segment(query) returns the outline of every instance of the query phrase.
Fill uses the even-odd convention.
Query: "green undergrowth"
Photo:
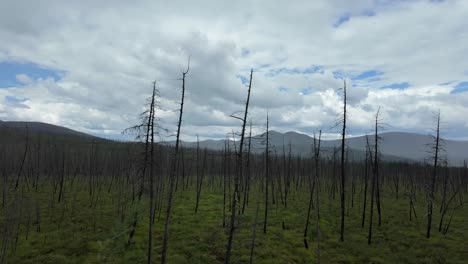
[[[1,210],[0,221],[2,229],[7,225],[9,235],[6,263],[145,263],[147,254],[148,214],[146,197],[142,202],[128,202],[123,220],[117,210],[117,195],[101,189],[98,202],[90,207],[90,196],[86,190],[67,191],[62,203],[51,202],[50,190],[44,189],[37,192],[31,190],[22,195],[13,191],[9,193],[7,206]],[[339,240],[340,206],[339,195],[334,201],[324,191],[320,196],[320,228],[321,232],[320,259],[322,263],[465,263],[468,259],[468,211],[466,207],[459,208],[455,213],[448,233],[444,236],[438,230],[440,216],[437,204],[434,209],[432,238],[426,239],[426,207],[424,197],[420,198],[416,206],[418,219],[409,220],[409,200],[405,197],[395,198],[393,194],[384,190],[382,200],[382,225],[378,225],[377,211],[374,212],[374,224],[372,245],[367,244],[369,216],[367,211],[365,226],[361,228],[362,210],[362,194],[356,193],[353,206],[348,196],[344,243]],[[237,218],[231,263],[249,263],[255,214],[258,200],[260,204],[257,227],[253,263],[315,263],[317,250],[315,222],[315,207],[312,213],[307,239],[309,248],[305,249],[303,236],[308,204],[308,194],[304,192],[293,193],[288,199],[288,208],[283,207],[280,197],[275,197],[276,203],[269,203],[267,233],[263,234],[264,204],[263,195],[252,192],[250,201],[245,212]],[[195,190],[176,191],[173,213],[171,218],[168,257],[168,263],[223,263],[226,247],[228,228],[223,228],[223,193],[206,188],[202,192],[199,209],[195,215]],[[164,210],[156,213],[153,248],[154,262],[158,264],[162,245],[162,238],[165,214]],[[138,212],[138,225],[133,244],[126,246],[134,212]],[[17,243],[14,249],[14,235],[17,231],[17,224],[8,225],[5,219],[13,216],[22,219]],[[36,228],[36,200],[40,206],[40,231]],[[230,212],[226,210],[226,225]],[[27,233],[27,221],[30,225]]]

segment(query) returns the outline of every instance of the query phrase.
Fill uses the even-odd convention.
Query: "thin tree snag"
[[[436,113],[436,135],[434,145],[435,143],[434,150],[434,158],[433,163],[432,176],[429,189],[428,198],[428,210],[427,217],[428,215],[426,238],[430,238],[431,229],[432,223],[433,205],[435,188],[435,184],[437,173],[438,161],[439,157],[440,139],[440,111]]]
[[[269,150],[269,118],[267,113],[266,133],[266,137],[265,158],[265,205],[264,218],[263,233],[266,234],[267,230],[268,210],[268,204],[269,184]]]
[[[316,189],[315,193],[316,197],[315,196],[316,208],[316,234],[317,238],[316,257],[316,263],[320,264],[320,241],[321,237],[320,230],[320,211],[319,202],[320,180],[320,155],[321,135],[321,130],[319,130],[318,144],[316,144],[316,139],[314,135],[314,148],[315,156],[314,154],[315,166],[315,182]]]
[[[152,148],[151,140],[155,140],[149,135],[154,132],[154,128],[151,127],[154,126],[154,110],[155,106],[156,86],[156,82],[153,82],[153,90],[152,95],[150,99],[150,104],[149,109],[141,114],[143,121],[141,125],[138,125],[125,130],[123,132],[132,131],[137,131],[137,139],[142,137],[141,133],[145,133],[143,134],[145,141],[144,158],[140,181],[139,188],[137,196],[138,200],[137,201],[140,205],[142,197],[144,188],[144,181],[147,171],[149,163],[152,163],[152,159],[150,162],[151,155],[154,155],[149,151],[154,151],[150,147]],[[135,209],[134,217],[132,222],[131,229],[126,245],[127,247],[133,244],[133,239],[138,223],[138,208]],[[95,192],[94,192],[91,181],[94,169],[90,171],[90,193],[92,196]],[[93,148],[94,144],[92,146],[92,153],[97,152],[96,148]]]
[[[247,154],[246,173],[246,177],[244,191],[244,195],[242,209],[242,214],[244,214],[245,208],[248,203],[250,188],[250,179],[251,175],[250,166],[251,144],[252,134],[252,120],[250,120],[249,129],[249,134],[247,148]]]
[[[223,160],[223,221],[222,225],[224,229],[225,226],[226,224],[226,200],[227,178],[228,171],[227,171],[229,159],[228,161],[229,150],[228,152],[229,144],[229,142],[227,138],[225,141]]]
[[[190,69],[190,59],[189,57],[186,70],[182,72],[182,86],[180,108],[179,117],[178,121],[174,154],[172,161],[172,164],[169,176],[169,183],[168,196],[164,228],[163,245],[161,256],[161,263],[164,264],[166,263],[167,254],[167,250],[169,235],[169,229],[170,219],[172,211],[172,206],[173,192],[176,174],[177,168],[177,163],[179,154],[180,136],[181,127],[182,123],[183,111],[185,95],[185,88],[186,76]]]
[[[245,105],[244,117],[240,118],[242,122],[242,127],[240,141],[239,146],[239,150],[237,153],[237,174],[234,181],[234,193],[233,193],[231,210],[230,223],[229,231],[228,240],[226,251],[225,259],[224,263],[226,264],[230,263],[230,259],[235,227],[236,211],[237,200],[240,196],[239,191],[239,182],[242,177],[244,168],[243,165],[243,149],[245,133],[250,97],[252,82],[253,73],[253,69],[251,69],[250,78],[248,89],[247,98]]]
[[[345,216],[345,169],[346,171],[345,164],[345,148],[346,126],[347,97],[346,88],[346,81],[344,81],[343,94],[343,125],[342,129],[341,150],[341,214],[340,237],[340,241],[344,241],[344,236]]]
[[[372,231],[374,206],[375,180],[375,166],[373,163],[373,156],[368,142],[367,140],[367,144],[369,151],[369,155],[370,159],[372,162],[372,174],[371,189],[370,196],[371,200],[370,201],[369,220],[368,239],[368,243],[370,246],[372,239]]]
[[[153,84],[153,90],[151,99],[151,103],[149,120],[148,124],[150,125],[150,141],[149,172],[149,177],[150,183],[149,190],[150,194],[149,215],[149,223],[148,238],[147,261],[148,264],[152,264],[152,241],[154,218],[153,208],[154,200],[154,142],[154,132],[155,108],[156,100],[155,102],[156,92],[156,80]]]
[[[204,151],[201,169],[199,173],[199,178],[197,182],[197,186],[196,200],[195,213],[199,212],[198,211],[202,188],[205,171],[206,162],[207,156],[207,150],[205,147]]]
[[[361,227],[363,228],[365,224],[365,220],[367,203],[367,199],[368,179],[368,170],[369,164],[368,166],[369,154],[369,144],[367,134],[366,137],[366,144],[367,142],[365,153],[364,172],[364,190],[363,203],[362,222]]]
[[[379,164],[379,147],[378,149],[379,138],[378,133],[379,123],[378,123],[380,111],[380,107],[379,107],[376,114],[375,121],[375,133],[374,138],[375,136],[374,142],[375,140],[374,151],[374,163],[376,182],[376,187],[375,185],[376,191],[376,201],[378,216],[378,226],[381,226],[381,213],[380,192],[380,185]]]
[[[373,175],[371,189],[371,199],[370,216],[369,225],[368,240],[368,244],[371,244],[372,240],[372,235],[373,217],[374,199],[374,195],[376,196],[375,198],[377,199],[378,195],[375,191],[376,187],[378,190],[378,180],[379,166],[378,168],[379,163],[378,140],[379,140],[378,133],[378,121],[379,117],[380,107],[379,107],[376,114],[375,119],[375,129],[374,140],[375,140],[374,144],[374,148],[373,163],[372,167]],[[369,149],[370,157],[372,161],[372,153]],[[368,149],[369,145],[367,141]]]

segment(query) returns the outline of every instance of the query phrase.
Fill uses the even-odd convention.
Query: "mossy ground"
[[[90,207],[89,194],[85,191],[66,193],[65,200],[50,207],[50,191],[44,190],[37,192],[31,191],[26,194],[33,201],[38,200],[41,206],[41,229],[38,233],[34,224],[35,212],[32,206],[30,231],[26,240],[25,209],[22,213],[22,223],[16,250],[9,246],[7,260],[11,263],[146,263],[148,213],[145,199],[139,207],[129,206],[123,223],[117,213],[115,194],[102,190],[96,207]],[[382,225],[378,227],[375,211],[373,244],[367,245],[367,238],[369,214],[367,214],[365,227],[361,229],[362,205],[362,194],[356,193],[353,208],[348,200],[344,243],[339,241],[340,204],[338,195],[334,201],[326,193],[322,193],[320,199],[321,218],[320,222],[321,236],[320,250],[322,263],[468,263],[468,207],[461,207],[455,212],[448,235],[438,233],[439,211],[436,203],[432,235],[430,239],[426,239],[426,207],[424,197],[420,198],[416,206],[418,218],[410,222],[408,218],[408,201],[406,197],[395,198],[393,194],[384,190],[382,200]],[[227,228],[222,227],[223,194],[206,188],[202,193],[198,214],[194,214],[195,190],[178,191],[175,196],[173,214],[171,219],[168,255],[168,263],[223,263],[227,238]],[[264,201],[261,197],[253,263],[315,263],[316,255],[315,212],[311,217],[308,237],[309,249],[304,248],[303,235],[308,202],[308,196],[304,191],[290,195],[287,209],[280,203],[269,205],[267,234],[263,234]],[[232,263],[248,263],[256,205],[256,194],[252,192],[250,203],[245,213],[238,218],[232,253]],[[165,211],[156,214],[153,248],[154,262],[158,263],[161,250]],[[126,247],[130,223],[134,210],[139,210],[139,222],[133,245]],[[3,227],[7,210],[1,210],[0,221]],[[8,199],[12,200],[14,196],[11,192]]]

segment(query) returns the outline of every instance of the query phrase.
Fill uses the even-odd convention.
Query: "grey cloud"
[[[380,80],[349,82],[350,133],[360,134],[372,127],[372,118],[378,106],[382,106],[382,118],[395,129],[422,131],[431,126],[430,112],[440,108],[450,137],[468,133],[468,128],[458,113],[467,111],[468,93],[453,95],[436,84],[451,81],[462,81],[466,79],[467,60],[460,55],[468,52],[465,16],[468,10],[467,1],[448,1],[435,5],[427,1],[401,2],[397,4],[384,4],[380,1],[305,1],[298,3],[259,1],[204,2],[182,1],[140,1],[136,4],[125,1],[69,1],[47,0],[36,2],[17,0],[4,0],[0,5],[0,39],[9,41],[0,41],[0,60],[27,61],[66,72],[60,80],[33,80],[21,88],[0,89],[0,98],[7,96],[31,99],[24,103],[28,108],[9,107],[4,102],[0,107],[0,118],[8,120],[37,120],[67,126],[87,132],[112,134],[136,123],[151,89],[151,82],[157,79],[162,98],[161,119],[169,130],[174,130],[180,94],[180,73],[191,55],[191,69],[187,77],[187,98],[184,137],[192,139],[197,133],[202,137],[218,137],[238,128],[240,124],[228,116],[233,112],[242,111],[247,89],[236,76],[248,76],[251,66],[255,69],[252,93],[251,115],[258,131],[262,129],[268,108],[274,129],[281,131],[295,130],[310,133],[319,128],[328,130],[341,112],[341,96],[337,91],[343,81],[333,76],[333,71],[363,72],[375,68],[385,73]],[[265,76],[268,70],[274,68],[306,68],[311,65],[323,65],[323,71],[310,74]],[[413,85],[405,90],[382,90],[378,88],[387,83],[409,82]],[[350,20],[334,29],[333,25],[342,14],[350,14]],[[311,87],[308,95],[298,94],[305,87]],[[365,10],[374,11],[375,16],[362,16]],[[290,88],[285,92],[279,91],[279,87]],[[243,50],[250,50],[247,56],[242,56]]]

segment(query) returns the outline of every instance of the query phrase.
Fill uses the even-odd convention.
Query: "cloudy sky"
[[[202,138],[223,138],[229,132],[239,130],[240,122],[228,115],[242,110],[247,90],[246,85],[250,69],[254,69],[251,103],[251,117],[257,132],[263,132],[267,110],[270,114],[272,129],[283,132],[291,130],[310,134],[322,128],[328,137],[334,137],[340,130],[332,127],[341,112],[341,88],[345,78],[348,84],[349,104],[349,135],[359,135],[371,131],[373,114],[381,107],[382,121],[388,124],[386,131],[406,131],[427,134],[433,126],[433,112],[440,108],[445,138],[468,139],[468,1],[394,1],[376,0],[270,1],[266,0],[234,1],[211,0],[207,1],[124,1],[76,1],[44,0],[40,1],[2,0],[0,4],[0,120],[43,121],[102,136],[118,137],[121,130],[138,122],[138,114],[143,111],[146,97],[150,95],[153,80],[157,80],[162,98],[162,108],[158,113],[165,127],[172,131],[177,120],[177,102],[180,96],[180,78],[188,57],[191,56],[191,67],[187,79],[187,91],[183,129],[184,138],[190,140],[198,135]]]

